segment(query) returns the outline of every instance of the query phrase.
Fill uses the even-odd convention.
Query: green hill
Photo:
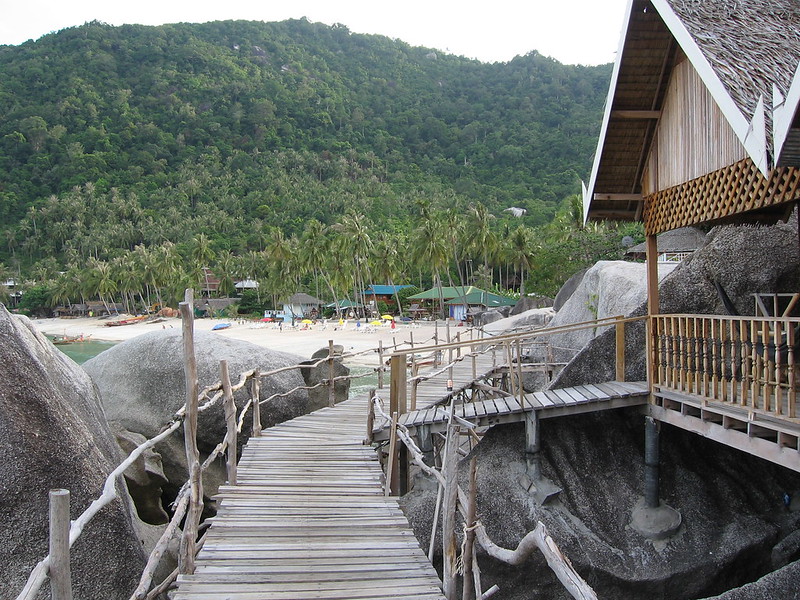
[[[424,211],[450,210],[462,215],[479,203],[498,218],[493,227],[500,235],[521,224],[530,227],[550,223],[564,198],[579,191],[580,178],[587,178],[599,128],[611,65],[595,67],[566,66],[534,52],[506,63],[485,64],[380,36],[353,34],[345,26],[325,26],[302,19],[275,23],[231,21],[196,24],[114,27],[95,22],[51,34],[19,46],[0,46],[0,218],[5,227],[0,259],[25,269],[48,260],[44,266],[62,269],[89,259],[111,260],[142,245],[148,248],[171,241],[185,259],[198,234],[208,238],[212,252],[228,251],[237,257],[264,250],[279,230],[285,238],[300,237],[311,219],[332,227],[346,214],[359,214],[374,232],[410,234]],[[527,209],[527,216],[515,221],[503,209],[513,206]]]

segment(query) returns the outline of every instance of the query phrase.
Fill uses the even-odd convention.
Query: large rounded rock
[[[30,571],[48,552],[48,491],[54,488],[65,488],[71,491],[71,517],[75,520],[102,492],[106,476],[123,460],[105,419],[96,390],[86,373],[35,330],[26,318],[13,316],[0,304],[0,418],[0,528],[4,533],[3,567],[0,571],[0,598],[14,598],[21,591]],[[83,599],[127,599],[137,583],[145,562],[145,557],[136,533],[127,490],[117,485],[120,496],[94,518],[71,549],[74,596]]]
[[[185,402],[185,387],[182,336],[180,330],[161,330],[142,335],[112,347],[84,364],[84,368],[99,388],[107,418],[129,431],[151,438],[158,434]],[[241,373],[257,367],[263,372],[300,364],[304,358],[206,332],[195,332],[195,351],[200,389],[220,380],[220,360],[227,360],[232,383],[236,384]],[[272,397],[304,386],[304,382],[298,368],[261,378],[261,426],[267,427],[309,412],[308,392],[299,389],[286,396]],[[170,484],[164,486],[165,496],[169,499],[188,477],[182,430],[178,430],[155,449],[161,453],[164,472]],[[215,406],[199,415],[197,442],[203,460],[225,436],[226,427],[222,405],[219,401]],[[210,496],[225,479],[224,464],[215,460],[204,476],[205,491]],[[234,393],[238,413],[247,403],[248,395],[246,387]],[[239,442],[241,448],[252,430],[249,410]]]
[[[716,314],[728,314],[715,286],[715,282],[720,284],[740,315],[754,315],[753,293],[777,293],[794,292],[800,289],[800,254],[798,250],[797,213],[788,222],[770,226],[722,226],[712,229],[706,237],[706,244],[661,281],[659,288],[661,313]],[[575,340],[575,347],[581,351],[564,369],[554,383],[554,387],[564,387],[614,379],[615,339],[614,329],[609,327],[581,345]],[[626,325],[626,348],[625,352],[626,378],[630,380],[646,380],[645,343],[645,328],[643,320]],[[645,296],[638,303],[632,310],[616,313],[631,316],[646,315]],[[559,312],[551,325],[567,324]]]

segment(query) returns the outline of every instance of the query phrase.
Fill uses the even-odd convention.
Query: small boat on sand
[[[220,323],[215,325],[210,329],[213,331],[219,330],[223,330],[231,327],[231,323]]]
[[[148,318],[146,314],[141,316],[133,317],[121,319],[113,321],[109,321],[105,323],[105,326],[116,326],[129,325],[141,322]]]

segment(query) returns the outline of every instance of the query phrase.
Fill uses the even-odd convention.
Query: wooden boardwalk
[[[518,422],[525,419],[525,413],[535,411],[540,419],[556,417],[647,404],[649,390],[646,382],[620,382],[612,381],[608,382],[525,394],[523,405],[514,397],[500,397],[481,401],[458,404],[454,408],[456,415],[474,423],[480,427],[487,427],[503,423]],[[434,431],[446,428],[448,418],[444,406],[431,406],[406,413],[400,416],[399,422],[411,430],[423,425],[429,426]],[[388,435],[386,424],[376,423],[374,434],[376,440],[386,439]]]
[[[394,497],[384,497],[382,472],[373,447],[363,445],[368,399],[359,397],[264,430],[262,437],[249,439],[239,464],[238,485],[220,487],[219,509],[198,555],[195,574],[180,577],[175,600],[293,600],[380,599],[443,600],[439,578],[420,547]]]

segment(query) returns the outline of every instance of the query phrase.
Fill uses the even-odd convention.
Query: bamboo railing
[[[652,366],[653,385],[660,389],[702,397],[704,402],[713,401],[779,417],[793,419],[797,417],[798,360],[800,356],[800,318],[778,317],[748,317],[671,314],[652,316],[650,359]]]

